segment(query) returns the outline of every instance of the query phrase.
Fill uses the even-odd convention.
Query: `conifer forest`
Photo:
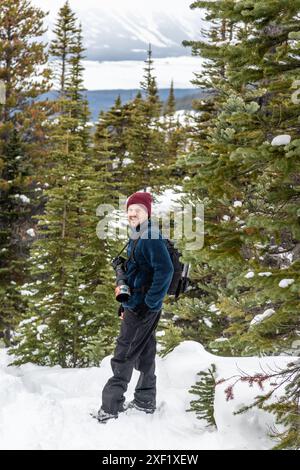
[[[188,79],[195,90],[189,112],[178,111],[176,96],[176,75],[170,78],[167,100],[161,99],[154,47],[150,40],[145,51],[139,89],[131,99],[123,101],[118,93],[109,110],[99,109],[97,121],[92,120],[84,79],[87,50],[82,19],[73,7],[74,0],[61,1],[52,30],[48,31],[46,10],[30,0],[0,0],[0,350],[10,364],[7,370],[22,370],[30,364],[38,370],[94,370],[113,353],[120,326],[115,291],[115,273],[111,262],[127,241],[124,237],[99,238],[96,228],[101,219],[96,209],[101,205],[119,207],[119,201],[138,191],[151,191],[154,206],[174,194],[181,203],[204,208],[203,247],[189,250],[184,236],[176,245],[182,254],[182,261],[189,264],[189,288],[177,299],[166,296],[157,335],[158,355],[161,364],[182,348],[198,344],[210,355],[206,367],[199,365],[192,383],[185,383],[188,406],[184,413],[191,419],[197,418],[216,433],[219,427],[216,392],[225,383],[223,407],[229,406],[241,389],[255,388],[253,398],[237,410],[239,418],[250,413],[265,413],[274,420],[274,428],[265,431],[271,438],[270,450],[300,450],[300,0],[211,0],[190,2],[191,14],[199,17],[199,36],[192,39],[183,33],[180,46],[201,65]],[[246,362],[256,359],[257,368],[225,372],[217,366],[225,358],[235,364],[237,357]],[[277,367],[266,367],[272,356],[278,358]],[[226,383],[234,375],[235,383]],[[259,369],[260,360],[267,365]]]

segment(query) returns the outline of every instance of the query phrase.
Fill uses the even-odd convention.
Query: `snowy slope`
[[[196,381],[196,373],[216,363],[218,378],[231,376],[237,373],[237,366],[248,372],[259,372],[261,366],[285,365],[291,359],[286,357],[240,358],[223,358],[208,354],[198,342],[185,341],[164,359],[157,357],[158,397],[158,411],[153,415],[146,415],[135,410],[131,410],[105,425],[100,424],[89,416],[89,412],[99,407],[101,390],[111,373],[109,356],[104,359],[99,368],[73,369],[62,369],[58,366],[54,367],[40,367],[30,364],[19,367],[6,367],[11,358],[7,356],[4,350],[0,350],[0,449],[177,449],[269,449],[273,444],[266,436],[267,426],[273,424],[273,417],[265,412],[254,410],[243,415],[233,416],[232,411],[251,401],[258,393],[257,387],[250,388],[245,384],[238,385],[235,392],[236,398],[231,402],[226,402],[224,392],[228,384],[218,385],[215,400],[215,416],[219,431],[214,431],[205,427],[206,423],[197,419],[194,414],[185,412],[194,396],[188,393],[188,389]],[[132,398],[135,384],[139,374],[135,371],[127,395],[127,400]]]
[[[203,12],[192,10],[188,7],[193,3],[189,0],[154,0],[150,2],[146,0],[84,0],[69,0],[69,4],[82,24],[85,48],[87,48],[86,55],[89,60],[143,60],[149,43],[151,43],[155,57],[176,56],[185,54],[181,42],[186,39],[200,39],[200,27],[203,26]],[[64,4],[64,0],[32,0],[33,4],[50,13],[45,21],[49,28],[45,38],[49,42],[53,37],[52,32],[59,8]]]

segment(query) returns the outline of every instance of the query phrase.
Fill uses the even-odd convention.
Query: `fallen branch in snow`
[[[280,379],[275,382],[268,384],[273,388],[263,395],[259,395],[255,397],[255,401],[249,405],[244,406],[239,410],[233,413],[234,415],[241,414],[255,407],[276,414],[276,423],[284,426],[284,431],[278,432],[275,428],[270,434],[271,437],[275,438],[280,442],[272,449],[276,450],[289,449],[300,450],[300,358],[295,361],[288,363],[285,369],[279,368],[271,373],[264,372],[250,375],[242,371],[240,375],[236,375],[226,379],[221,379],[216,382],[216,386],[237,377],[236,381],[228,386],[224,391],[227,401],[234,399],[233,389],[238,382],[247,382],[251,388],[256,383],[261,390],[264,390],[264,383],[273,379]],[[275,397],[275,392],[283,387],[285,392],[281,397],[276,397],[276,401],[268,404],[266,403],[272,396]]]

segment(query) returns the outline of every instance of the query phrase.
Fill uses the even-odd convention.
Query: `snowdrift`
[[[261,372],[261,367],[282,367],[292,360],[289,356],[275,357],[228,358],[215,356],[206,352],[201,344],[191,341],[185,341],[164,358],[156,357],[156,369],[158,393],[157,398],[158,409],[154,415],[147,415],[136,410],[130,410],[104,425],[91,418],[89,413],[99,408],[102,388],[111,374],[110,355],[103,360],[99,368],[71,369],[63,369],[59,366],[51,367],[41,367],[29,363],[19,367],[7,367],[12,360],[4,349],[0,350],[0,449],[104,449],[108,450],[139,449],[170,449],[174,450],[193,449],[270,449],[274,444],[267,436],[268,426],[274,425],[274,417],[266,412],[253,409],[242,415],[233,415],[242,405],[249,404],[260,391],[256,385],[251,389],[246,383],[238,383],[234,389],[234,400],[227,402],[224,389],[228,387],[228,382],[217,386],[215,398],[215,417],[218,429],[214,430],[208,427],[205,421],[197,419],[193,412],[186,412],[195,396],[187,392],[197,379],[197,372],[207,369],[213,362],[217,367],[217,378],[227,378],[239,373],[238,368],[248,373]],[[138,379],[138,372],[134,371],[133,377],[126,396],[129,401],[133,396],[134,387]]]

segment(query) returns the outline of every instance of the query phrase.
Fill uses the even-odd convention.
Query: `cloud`
[[[70,6],[82,23],[84,42],[86,49],[86,57],[90,60],[114,60],[137,59],[141,60],[145,58],[145,50],[151,42],[154,57],[175,56],[181,56],[187,53],[182,44],[183,39],[199,39],[201,26],[203,26],[202,14],[199,9],[193,10],[189,8],[191,0],[132,0],[80,0],[69,0]],[[33,4],[50,13],[45,21],[49,28],[45,38],[49,42],[53,37],[52,31],[60,7],[64,4],[66,0],[31,0]]]
[[[84,61],[85,70],[84,75],[84,79],[85,87],[90,90],[111,89],[131,89],[140,88],[140,82],[144,74],[143,69],[145,65],[143,61],[129,60],[124,61],[105,61],[100,63],[95,61]],[[193,72],[200,72],[202,62],[199,57],[181,56],[183,57],[173,57],[156,59],[153,64],[154,68],[153,73],[156,77],[159,88],[168,88],[173,78],[175,88],[193,88],[190,82],[194,77]]]

